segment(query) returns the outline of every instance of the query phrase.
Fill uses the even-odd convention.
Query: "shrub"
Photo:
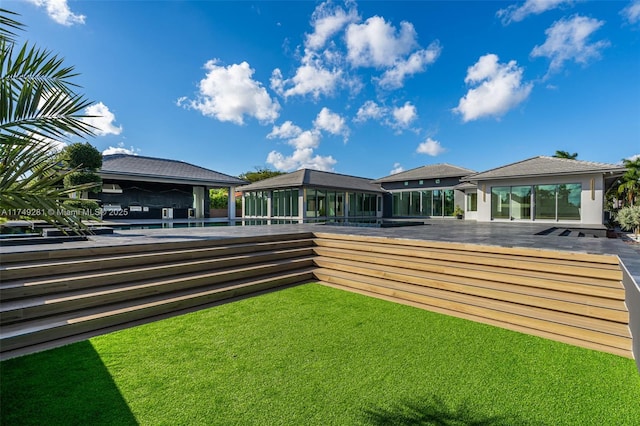
[[[100,208],[97,202],[93,200],[85,199],[71,199],[69,200],[65,200],[63,204],[64,208],[68,210],[79,217],[83,219],[99,219],[99,212]]]
[[[640,225],[640,206],[628,206],[620,209],[617,214],[617,221],[620,225],[623,230],[634,231],[637,236],[639,231]]]

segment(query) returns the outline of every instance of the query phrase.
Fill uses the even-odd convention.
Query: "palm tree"
[[[555,155],[554,153],[553,157],[567,159],[576,160],[578,156],[578,153],[569,153],[568,151],[556,150]]]
[[[622,175],[620,183],[618,186],[618,194],[625,196],[626,201],[628,206],[633,206],[640,195],[640,157],[633,159],[622,159],[623,164],[627,169],[623,176]]]
[[[39,49],[26,43],[20,47],[16,46],[14,29],[21,29],[23,25],[12,19],[13,12],[0,9],[0,194],[0,216],[11,217],[30,216],[47,221],[60,229],[69,228],[77,232],[86,230],[79,217],[65,214],[62,203],[70,193],[88,189],[92,184],[66,188],[62,184],[65,175],[73,171],[63,169],[57,159],[56,147],[63,145],[73,136],[84,138],[93,135],[92,127],[84,122],[82,111],[91,103],[73,90],[78,86],[71,81],[76,76],[73,67],[64,66],[62,59],[46,50]]]

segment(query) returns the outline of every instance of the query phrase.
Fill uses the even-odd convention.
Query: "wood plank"
[[[413,247],[453,249],[474,252],[480,252],[511,255],[522,256],[528,256],[544,258],[572,260],[588,262],[603,263],[608,263],[612,265],[619,265],[618,256],[612,255],[594,254],[543,249],[496,246],[477,244],[410,239],[372,236],[338,234],[315,232],[314,235],[317,240],[334,240],[353,241],[388,244],[400,244]]]
[[[461,278],[451,275],[425,273],[404,268],[400,265],[396,267],[367,264],[346,260],[319,258],[313,260],[317,266],[327,269],[387,279],[412,284],[461,293],[474,295],[526,305],[534,306],[614,321],[628,323],[628,312],[623,300],[602,299],[588,294],[579,295],[550,290],[522,286],[501,282],[497,282],[465,277]]]
[[[601,291],[613,298],[624,299],[624,288],[620,280],[614,280],[582,276],[578,277],[567,275],[559,275],[552,271],[542,271],[520,270],[512,268],[504,268],[500,266],[489,266],[437,260],[422,257],[418,257],[344,249],[320,247],[315,247],[314,252],[320,256],[342,258],[356,260],[371,259],[371,262],[386,264],[402,263],[406,265],[417,265],[412,268],[439,273],[448,273],[452,270],[457,270],[456,275],[475,276],[485,276],[488,280],[497,275],[506,274],[510,280],[524,282],[528,281],[530,286],[543,285],[548,281],[556,283],[565,283],[568,290],[572,284],[593,285],[592,291]],[[614,289],[614,291],[605,290],[607,288]],[[540,284],[535,284],[537,280]]]
[[[501,259],[497,258],[484,257],[479,253],[463,256],[453,253],[439,253],[413,248],[391,245],[387,246],[378,244],[360,244],[343,241],[317,241],[316,245],[323,247],[341,248],[374,253],[379,253],[430,259],[448,262],[455,262],[462,264],[505,267],[520,270],[540,271],[544,272],[550,270],[549,264],[519,259],[514,257]],[[554,265],[553,272],[560,275],[583,276],[600,278],[618,281],[622,280],[622,273],[619,267],[615,269],[604,269],[596,267],[586,268],[584,266]]]
[[[58,292],[63,292],[107,285],[112,285],[157,277],[160,278],[205,270],[212,270],[237,266],[242,266],[284,259],[313,256],[312,247],[266,251],[188,261],[147,265],[129,268],[103,271],[99,269],[96,273],[71,274],[57,275],[51,278],[47,277],[37,277],[0,283],[0,300],[6,302],[18,298],[41,296]]]
[[[456,302],[384,287],[374,284],[328,274],[324,274],[322,270],[316,270],[314,273],[318,279],[331,283],[338,284],[378,293],[388,296],[400,298],[423,304],[427,306],[447,309],[451,311],[474,315],[508,324],[513,324],[591,342],[626,350],[631,348],[631,340],[629,336],[622,336],[620,332],[612,334],[550,321],[508,312],[495,310],[490,307],[472,305],[464,302]]]
[[[596,342],[591,342],[552,333],[542,330],[538,330],[518,325],[503,322],[470,314],[454,311],[394,297],[358,289],[338,284],[331,283],[323,281],[319,281],[320,284],[334,288],[384,300],[434,312],[485,324],[518,332],[585,348],[605,352],[632,359],[634,358],[631,348],[623,349],[600,344]]]

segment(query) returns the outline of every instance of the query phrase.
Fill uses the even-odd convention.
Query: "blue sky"
[[[20,37],[63,56],[81,74],[76,80],[93,105],[88,112],[103,117],[92,122],[100,131],[90,142],[104,153],[123,152],[185,161],[234,176],[261,166],[289,172],[303,167],[373,178],[429,164],[448,163],[480,171],[539,155],[552,155],[557,149],[579,153],[578,159],[611,163],[640,154],[640,1],[580,1],[576,0],[355,2],[267,1],[113,1],[5,0],[2,7],[17,12],[28,30]]]

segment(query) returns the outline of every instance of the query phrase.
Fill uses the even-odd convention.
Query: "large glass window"
[[[317,212],[316,193],[315,189],[306,189],[306,217],[317,217]]]
[[[493,219],[510,219],[509,204],[510,206],[510,187],[492,187],[491,192],[491,211]]]
[[[276,190],[272,192],[272,217],[285,217],[298,216],[298,190],[286,189],[288,190]]]
[[[432,216],[442,216],[443,214],[443,210],[442,206],[443,200],[443,191],[441,190],[433,190],[432,193]]]
[[[419,216],[421,213],[421,195],[419,191],[412,191],[410,197],[410,213],[409,211],[410,216]]]
[[[245,200],[245,216],[266,217],[268,212],[267,207],[267,201],[268,193],[261,191],[256,191],[254,192],[249,192],[244,194]]]
[[[421,215],[424,216],[431,216],[432,214],[432,191],[427,190],[425,191],[421,191],[421,196],[422,208]]]
[[[580,220],[581,200],[581,195],[582,189],[581,184],[563,184],[558,185],[557,196],[557,216],[558,220]]]
[[[410,198],[410,192],[397,192],[393,194],[393,216],[409,216]]]
[[[540,185],[534,186],[535,202],[535,219],[558,220],[580,220],[581,216],[581,196],[582,188],[581,184],[561,184],[557,185]]]
[[[467,200],[466,210],[469,212],[476,212],[477,210],[477,192],[472,192],[474,193],[468,193],[466,194]]]
[[[531,219],[531,200],[532,186],[515,186],[511,188],[511,218],[515,220],[527,219]]]
[[[556,220],[556,189],[557,185],[534,185],[535,215],[535,219],[547,219]]]
[[[455,208],[455,204],[454,191],[452,190],[444,190],[443,192],[444,204],[443,202],[444,212],[444,216],[453,216],[453,212]]]

